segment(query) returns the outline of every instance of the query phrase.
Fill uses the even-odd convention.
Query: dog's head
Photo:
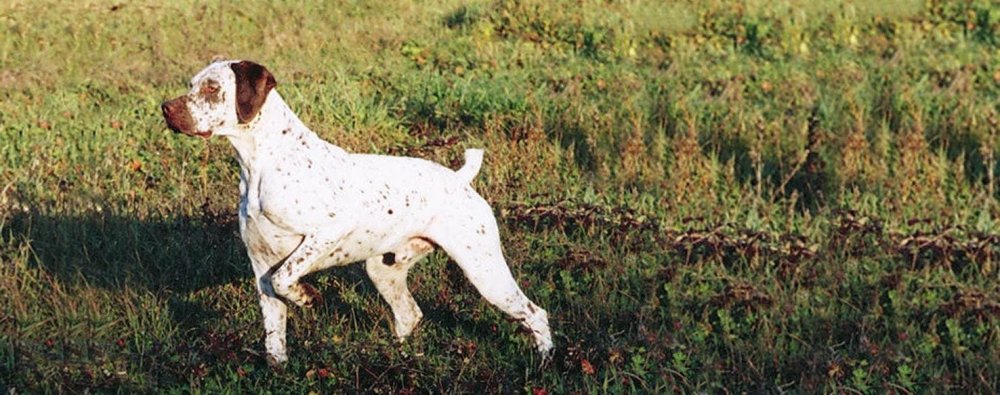
[[[190,83],[190,91],[186,94],[163,103],[161,107],[167,126],[175,132],[193,136],[208,137],[214,134],[224,135],[231,134],[254,121],[270,92],[277,85],[273,75],[261,65],[248,61],[219,61],[211,64],[196,74]]]

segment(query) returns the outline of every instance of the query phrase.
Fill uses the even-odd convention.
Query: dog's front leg
[[[263,319],[265,331],[265,346],[268,364],[276,369],[280,369],[288,359],[286,348],[286,335],[287,305],[277,296],[271,284],[271,275],[274,269],[262,259],[251,254],[251,258]]]
[[[343,231],[339,227],[336,231],[332,229],[304,236],[300,245],[285,259],[283,264],[274,270],[271,276],[271,284],[276,294],[300,306],[309,307],[320,298],[320,294],[312,287],[298,282],[302,277],[320,269],[319,264],[324,263],[331,265],[342,264],[347,255],[343,253],[342,241],[351,233]]]

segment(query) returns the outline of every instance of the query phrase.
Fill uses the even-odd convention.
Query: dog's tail
[[[467,149],[464,154],[465,158],[465,165],[455,172],[463,183],[470,183],[480,170],[482,163],[484,154],[484,150],[480,149]]]

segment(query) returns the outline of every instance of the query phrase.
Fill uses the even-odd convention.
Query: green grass
[[[997,154],[1000,146],[1000,10],[991,1],[555,1],[497,1],[468,2],[258,2],[249,6],[215,2],[3,2],[0,13],[0,392],[329,392],[698,392],[997,393],[1000,389],[1000,215]],[[248,263],[236,226],[237,166],[227,142],[184,138],[165,129],[157,104],[184,91],[187,79],[216,56],[252,59],[270,67],[288,104],[321,136],[354,152],[408,154],[456,166],[465,147],[486,147],[488,157],[475,187],[495,206],[511,268],[528,295],[549,311],[558,350],[548,368],[540,369],[529,338],[482,299],[441,252],[418,265],[408,281],[427,317],[411,341],[397,346],[390,332],[390,312],[358,265],[311,276],[328,303],[314,310],[290,309],[290,366],[281,375],[269,370],[261,354],[263,332]]]

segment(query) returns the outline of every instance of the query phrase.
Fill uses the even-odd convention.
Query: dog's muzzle
[[[207,137],[211,136],[212,131],[197,131],[194,121],[187,107],[186,98],[183,96],[165,102],[161,105],[161,109],[168,128],[177,133],[181,133],[190,136]]]

